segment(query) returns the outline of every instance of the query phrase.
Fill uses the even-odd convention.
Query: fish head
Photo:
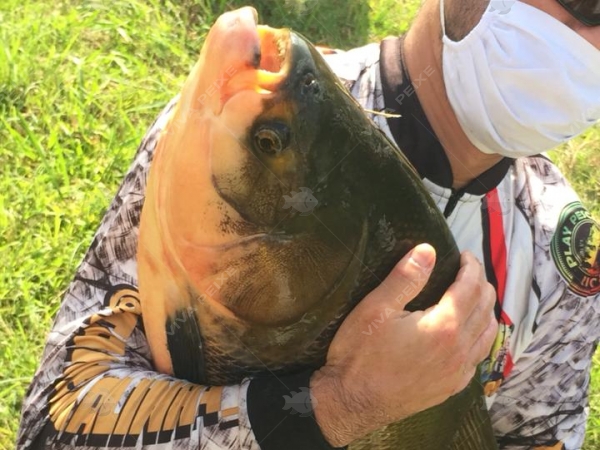
[[[375,128],[312,44],[302,36],[287,29],[275,29],[257,24],[256,10],[247,7],[221,15],[208,34],[198,60],[187,79],[158,140],[148,181],[140,228],[138,260],[140,287],[145,292],[164,292],[164,302],[155,294],[157,304],[164,304],[168,315],[190,307],[198,297],[208,298],[222,314],[252,323],[287,324],[297,321],[332,292],[360,266],[354,255],[363,251],[366,245],[368,212],[377,194],[363,176],[377,171],[363,170],[377,137],[371,130]],[[217,275],[231,269],[237,274],[222,287]],[[307,290],[304,278],[316,279],[314,288]],[[320,263],[328,267],[326,271],[316,268]]]
[[[185,85],[168,127],[169,139],[180,152],[185,148],[188,154],[179,156],[171,166],[171,176],[185,179],[185,183],[175,183],[168,189],[182,200],[174,208],[186,212],[186,217],[178,218],[196,224],[200,218],[189,208],[191,198],[196,198],[200,189],[214,189],[229,211],[230,222],[253,232],[263,232],[294,216],[295,210],[286,210],[284,196],[307,189],[321,188],[331,171],[344,156],[345,143],[335,142],[331,130],[337,102],[332,96],[339,95],[340,84],[315,47],[300,35],[287,29],[276,29],[257,24],[257,13],[251,6],[221,15],[208,34],[199,59]],[[208,173],[201,174],[197,169],[201,163]],[[314,203],[322,199],[316,193]]]

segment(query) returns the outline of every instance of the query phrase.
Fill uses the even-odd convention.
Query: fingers
[[[494,341],[497,330],[497,323],[493,313],[496,300],[496,291],[486,280],[485,273],[483,267],[471,253],[465,251],[461,256],[461,268],[455,281],[446,292],[437,306],[428,311],[429,315],[428,320],[438,329],[442,331],[441,338],[446,346],[449,353],[453,355],[459,388],[466,386],[474,374],[478,364],[487,357]]]
[[[498,326],[497,320],[493,317],[489,317],[484,330],[480,336],[474,342],[473,346],[467,354],[468,355],[461,367],[461,370],[457,374],[459,381],[457,385],[455,393],[462,391],[469,384],[476,373],[477,366],[489,356],[491,348],[497,336]]]
[[[465,323],[464,328],[473,338],[478,338],[485,332],[492,322],[496,323],[494,312],[497,296],[496,291],[492,285],[485,281],[482,281],[481,293],[478,304],[473,310],[470,316]]]
[[[467,387],[475,375],[477,367],[480,363],[488,357],[492,346],[497,334],[498,325],[496,319],[491,316],[484,331],[479,338],[475,342],[472,348],[468,353],[468,357],[461,367],[461,369],[457,375],[459,380],[457,384],[454,393],[460,392]]]
[[[475,342],[469,354],[472,359],[470,363],[473,367],[476,366],[489,356],[490,350],[496,338],[498,330],[498,323],[495,317],[491,317],[487,323],[485,328],[479,337]]]
[[[423,288],[428,280],[435,262],[436,257],[434,248],[428,244],[420,244],[407,254],[392,270],[385,280],[369,295],[377,298],[377,301],[394,301],[402,310],[407,303],[414,299]]]
[[[440,301],[436,309],[436,314],[448,316],[444,319],[455,322],[457,326],[463,326],[469,319],[477,307],[481,305],[481,298],[484,293],[486,281],[483,268],[474,255],[469,252],[463,252],[461,256],[461,267],[455,281],[446,292]],[[489,291],[486,292],[486,309]]]

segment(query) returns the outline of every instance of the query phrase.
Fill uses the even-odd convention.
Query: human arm
[[[345,445],[372,431],[438,404],[465,388],[474,375],[477,364],[486,357],[496,333],[497,325],[492,313],[495,295],[492,288],[485,280],[482,267],[470,253],[463,253],[461,260],[461,269],[456,280],[437,305],[424,312],[408,313],[403,308],[425,284],[434,256],[431,246],[420,245],[409,256],[400,262],[380,287],[363,300],[345,321],[335,337],[328,354],[326,365],[313,376],[311,383],[313,394],[317,400],[316,417],[329,441],[335,445]]]

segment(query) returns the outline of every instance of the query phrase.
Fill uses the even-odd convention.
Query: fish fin
[[[462,420],[462,424],[454,438],[448,450],[498,450],[498,445],[494,435],[489,414],[486,405],[482,387],[475,379],[471,383],[470,389],[476,394],[472,404]]]
[[[168,317],[166,324],[166,328],[167,344],[171,359],[174,375],[180,378],[185,379],[194,383],[203,383],[206,375],[206,370],[203,352],[203,347],[199,324],[193,308],[177,310],[174,317]]]

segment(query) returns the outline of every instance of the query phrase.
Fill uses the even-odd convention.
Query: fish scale
[[[417,174],[400,150],[370,121],[309,41],[296,33],[256,25],[255,12],[246,9],[222,15],[208,34],[198,62],[184,85],[179,102],[158,141],[149,177],[140,226],[138,257],[138,277],[144,325],[157,370],[204,385],[238,384],[243,378],[267,373],[283,375],[324,365],[329,345],[345,316],[387,276],[399,259],[417,244],[427,242],[436,249],[436,264],[425,287],[405,308],[410,311],[427,309],[438,301],[456,277],[461,257],[446,223]],[[383,428],[350,445],[350,450],[497,450],[481,387],[476,376],[466,389],[440,405]],[[231,76],[226,83],[216,83],[224,72]],[[310,192],[310,203],[297,195]],[[290,200],[301,202],[301,208],[290,206]]]

